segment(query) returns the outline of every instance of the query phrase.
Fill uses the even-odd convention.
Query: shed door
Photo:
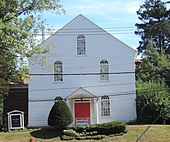
[[[86,120],[89,125],[90,123],[90,102],[77,102],[79,103],[75,103],[75,122],[79,122],[78,121],[80,122],[82,119],[82,123],[84,121],[85,122]]]

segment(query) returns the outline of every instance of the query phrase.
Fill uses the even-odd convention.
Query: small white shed
[[[22,111],[16,110],[12,110],[14,111],[11,111],[7,113],[8,117],[8,130],[13,129],[24,129],[24,112]]]

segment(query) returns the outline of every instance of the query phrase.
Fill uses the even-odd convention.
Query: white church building
[[[136,96],[135,81],[135,63],[136,51],[110,34],[82,15],[79,15],[50,37],[40,44],[41,48],[49,49],[49,53],[40,55],[29,59],[30,72],[29,90],[28,115],[28,127],[43,127],[48,126],[48,115],[55,101],[62,99],[67,103],[73,115],[73,125],[95,124],[113,121],[114,120],[120,120],[126,122],[132,121],[136,119],[136,104],[135,100]],[[46,57],[47,62],[46,64],[41,60]],[[56,53],[56,56],[51,54]]]

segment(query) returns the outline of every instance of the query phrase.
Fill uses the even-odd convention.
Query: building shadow
[[[47,139],[55,138],[56,137],[60,137],[62,134],[62,130],[55,129],[49,128],[40,128],[42,129],[37,129],[33,131],[30,132],[31,136],[32,136],[36,138]]]

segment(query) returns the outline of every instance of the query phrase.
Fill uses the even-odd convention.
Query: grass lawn
[[[0,142],[29,142],[30,138],[32,137],[34,138],[34,142],[57,142],[61,141],[59,137],[60,133],[57,132],[53,130],[45,129],[34,129],[32,130],[17,131],[5,132],[0,132]],[[170,142],[170,125],[151,125],[151,126],[139,142]],[[122,136],[108,136],[108,137],[101,140],[93,140],[97,142],[97,141],[104,142],[127,142],[135,142],[138,137],[148,126],[149,125],[128,125],[127,128],[128,132]],[[77,140],[72,140],[72,142],[73,142]],[[92,139],[91,142],[93,142]]]

